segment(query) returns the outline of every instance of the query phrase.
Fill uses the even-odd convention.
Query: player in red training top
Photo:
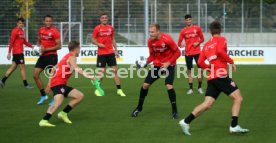
[[[171,104],[172,108],[172,117],[173,119],[177,119],[178,117],[176,101],[176,95],[175,91],[173,87],[173,84],[175,73],[176,60],[180,57],[181,53],[176,44],[173,40],[170,35],[163,33],[160,32],[160,25],[158,24],[151,24],[150,27],[149,31],[150,33],[150,37],[148,41],[148,46],[150,55],[147,59],[147,60],[148,65],[149,63],[153,62],[154,68],[153,68],[149,71],[147,76],[140,90],[140,95],[137,107],[135,109],[132,113],[131,116],[133,117],[137,117],[139,112],[141,112],[145,98],[151,85],[158,79],[161,77],[165,77],[165,84]]]
[[[69,111],[70,111],[78,105],[82,100],[84,96],[82,92],[67,85],[67,83],[74,70],[81,74],[85,77],[93,80],[97,80],[94,76],[90,75],[77,66],[76,59],[78,56],[80,52],[80,46],[79,42],[75,41],[71,41],[68,45],[69,51],[69,53],[62,58],[62,59],[57,65],[51,72],[53,76],[54,77],[50,78],[49,83],[46,89],[46,91],[52,90],[53,91],[54,99],[54,104],[49,107],[46,113],[46,114],[43,118],[39,123],[39,126],[44,127],[52,127],[56,126],[50,123],[49,124],[49,120],[54,112],[55,112],[62,103],[65,97],[67,97],[71,98],[71,99],[68,104],[64,109],[64,110],[58,113],[58,118],[62,120],[66,123],[68,124],[72,124],[67,115]]]
[[[10,43],[8,52],[7,59],[10,60],[11,56],[11,52],[13,56],[12,61],[12,66],[9,68],[0,82],[0,87],[3,88],[8,77],[14,72],[19,64],[21,77],[22,78],[24,86],[29,89],[34,88],[30,85],[29,85],[26,79],[25,64],[24,57],[24,53],[23,55],[24,50],[23,45],[27,45],[29,47],[33,48],[33,47],[30,43],[26,41],[24,32],[22,28],[24,27],[24,19],[22,18],[18,18],[17,21],[17,27],[14,28],[11,33]]]
[[[227,70],[227,64],[231,64],[233,71],[236,71],[236,67],[233,60],[227,55],[227,46],[226,39],[220,36],[221,30],[221,24],[216,21],[210,24],[210,30],[212,37],[204,46],[200,55],[198,62],[199,66],[204,69],[209,71],[206,94],[205,93],[205,98],[204,102],[199,105],[195,107],[191,114],[184,119],[179,122],[180,125],[185,135],[191,135],[189,131],[189,125],[194,119],[207,110],[211,108],[211,107],[215,102],[221,92],[225,93],[227,95],[233,100],[232,111],[232,121],[229,129],[230,133],[245,133],[250,130],[241,128],[238,124],[238,118],[242,101],[242,97],[240,91],[237,86],[233,80],[229,78]],[[205,60],[209,61],[209,65],[205,64]]]
[[[98,51],[96,67],[100,68],[99,75],[102,78],[106,70],[106,65],[107,65],[112,68],[112,72],[114,73],[114,77],[115,83],[117,87],[117,94],[121,96],[126,96],[122,89],[121,88],[121,82],[119,77],[117,74],[118,66],[117,68],[116,56],[117,58],[121,57],[119,56],[114,35],[114,28],[110,25],[108,23],[108,17],[107,13],[102,13],[100,16],[100,20],[101,24],[95,27],[92,34],[92,43],[98,46]],[[95,91],[96,96],[100,96],[99,92],[100,91],[96,90]]]
[[[192,16],[190,15],[185,15],[185,21],[187,25],[187,26],[182,29],[179,36],[178,42],[178,46],[182,48],[186,47],[185,48],[185,57],[186,65],[188,69],[189,83],[189,89],[187,93],[188,94],[192,94],[193,92],[193,78],[191,72],[191,71],[193,67],[193,58],[197,64],[200,52],[200,45],[204,40],[203,34],[202,31],[199,26],[193,24],[192,21]],[[202,72],[198,72],[198,92],[201,94],[203,94],[202,87]],[[182,44],[183,39],[185,40],[185,44]]]
[[[41,27],[38,32],[38,43],[41,47],[41,54],[35,66],[35,68],[33,72],[33,76],[37,86],[40,91],[41,96],[38,102],[36,103],[39,105],[43,103],[44,101],[48,99],[48,97],[45,92],[44,89],[43,83],[40,77],[41,72],[46,69],[46,70],[50,70],[53,66],[57,64],[58,58],[57,54],[57,50],[61,49],[61,44],[59,31],[52,25],[53,23],[52,16],[48,15],[47,14],[44,18],[44,22],[45,26]],[[52,104],[54,100],[52,100],[50,104]]]

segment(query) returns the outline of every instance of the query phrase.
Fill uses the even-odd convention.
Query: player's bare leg
[[[136,107],[132,113],[131,114],[132,117],[137,117],[139,112],[141,112],[143,108],[144,101],[148,93],[148,91],[151,85],[147,83],[143,83],[143,84],[140,90],[140,94],[137,107]]]
[[[172,117],[173,119],[177,119],[179,118],[178,115],[176,101],[176,95],[175,91],[173,87],[174,86],[170,84],[166,84],[166,86],[168,94],[172,108]]]
[[[40,77],[40,75],[43,70],[44,69],[39,68],[35,68],[33,73],[33,77],[37,86],[40,91],[41,96],[40,97],[39,101],[36,103],[39,105],[41,105],[44,101],[48,99],[48,97],[45,92],[43,83]]]
[[[62,120],[66,123],[68,124],[72,124],[72,123],[68,117],[68,115],[67,114],[82,101],[84,96],[82,92],[78,91],[77,89],[73,89],[68,95],[68,96],[70,99],[69,103],[68,104],[63,110],[64,111],[59,112],[58,114],[58,118]]]
[[[210,96],[206,96],[204,102],[199,105],[195,107],[191,114],[186,117],[186,118],[181,120],[180,122],[179,120],[179,123],[184,133],[184,134],[189,135],[191,135],[189,131],[190,127],[189,124],[197,117],[207,110],[210,109],[215,102],[215,99],[214,98]]]
[[[117,73],[118,69],[118,68],[119,67],[115,66],[110,67],[112,68],[112,71],[114,75],[114,79],[117,89],[117,94],[121,96],[126,96],[122,89],[121,88],[121,83],[120,78]]]
[[[7,70],[3,78],[2,79],[1,81],[0,79],[0,87],[3,88],[5,84],[6,81],[10,75],[14,72],[17,67],[17,64],[14,62],[13,61],[11,67]]]
[[[239,89],[235,90],[232,94],[231,92],[230,97],[233,101],[232,110],[232,118],[231,125],[229,129],[230,132],[233,133],[245,133],[250,131],[248,129],[244,129],[239,126],[238,123],[238,118],[240,111],[241,106],[243,98],[242,97]]]
[[[54,127],[56,126],[50,123],[49,124],[49,120],[58,108],[62,103],[64,99],[64,96],[62,94],[58,94],[54,96],[55,101],[53,105],[49,106],[49,108],[47,110],[46,114],[40,122],[39,121],[39,126],[44,127]]]
[[[202,89],[202,83],[203,77],[202,79],[203,72],[201,68],[199,68],[198,71],[198,91],[201,95],[202,94],[204,93]]]
[[[188,77],[189,89],[187,92],[187,94],[192,94],[193,92],[193,79],[192,75],[191,70],[188,70],[187,73],[188,73]]]
[[[31,89],[34,88],[30,85],[28,83],[26,79],[25,65],[26,64],[19,64],[20,70],[21,79],[22,79],[24,85],[27,89]]]

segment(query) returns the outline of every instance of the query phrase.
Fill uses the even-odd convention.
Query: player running
[[[203,41],[204,43],[204,39],[202,31],[199,26],[193,24],[192,21],[192,16],[190,15],[185,15],[185,21],[187,26],[182,29],[179,36],[178,42],[178,46],[182,48],[186,47],[185,48],[185,57],[186,65],[188,69],[189,83],[189,89],[187,93],[188,94],[192,94],[193,92],[193,79],[191,71],[193,67],[193,58],[197,64],[200,52],[200,45]],[[198,92],[201,94],[203,94],[202,85],[202,72],[199,72],[198,75]],[[183,39],[185,40],[185,44],[182,44]]]
[[[210,30],[212,37],[204,46],[199,58],[198,63],[200,67],[204,69],[209,71],[209,75],[207,84],[208,84],[205,96],[205,101],[196,107],[194,109],[191,114],[184,119],[179,122],[180,125],[185,135],[191,135],[189,131],[189,125],[194,119],[207,110],[211,108],[211,107],[215,102],[221,92],[222,92],[229,96],[233,100],[232,111],[232,119],[231,124],[229,129],[230,133],[245,133],[250,131],[247,129],[241,128],[238,124],[238,118],[242,101],[242,97],[240,91],[234,81],[228,77],[227,68],[228,63],[232,65],[233,71],[236,71],[236,67],[233,60],[227,55],[227,46],[226,39],[220,35],[221,31],[221,24],[216,21],[210,24]],[[209,61],[210,65],[206,65],[205,60]]]
[[[101,24],[95,27],[92,34],[92,43],[98,46],[97,67],[101,69],[99,74],[102,78],[104,74],[106,69],[106,65],[107,65],[112,68],[112,70],[114,74],[114,78],[117,89],[117,94],[121,96],[126,96],[122,89],[121,88],[121,82],[119,77],[117,73],[118,68],[117,66],[116,57],[119,58],[118,50],[116,44],[116,42],[114,36],[114,28],[110,25],[108,23],[108,17],[107,13],[102,13],[100,16],[100,20]],[[99,90],[95,90],[95,92],[96,96],[100,96]]]
[[[44,101],[48,99],[48,97],[45,92],[42,80],[41,81],[40,75],[43,70],[49,70],[53,66],[57,64],[58,58],[57,54],[57,50],[61,49],[61,44],[59,31],[52,25],[53,21],[52,16],[48,15],[47,14],[44,18],[44,22],[45,26],[41,27],[38,32],[38,43],[41,47],[41,55],[38,60],[35,66],[35,68],[33,72],[33,77],[40,92],[41,97],[37,103],[39,105],[41,105]],[[52,100],[50,104],[52,104],[54,100]]]
[[[43,118],[39,123],[39,126],[44,127],[54,127],[56,126],[50,123],[49,124],[49,120],[54,112],[55,112],[62,103],[65,97],[67,97],[71,98],[71,99],[67,106],[62,111],[57,114],[58,118],[62,120],[66,123],[68,124],[72,124],[67,115],[67,114],[81,102],[84,96],[82,92],[69,86],[67,86],[67,83],[73,71],[74,70],[83,75],[83,76],[92,80],[96,80],[95,76],[90,75],[77,66],[76,59],[78,56],[80,52],[80,47],[79,42],[75,41],[73,41],[69,43],[68,47],[69,49],[69,53],[63,57],[63,58],[53,70],[52,69],[53,76],[49,81],[49,83],[46,91],[51,89],[53,91],[54,95],[54,104],[48,108],[46,114]]]
[[[149,30],[150,34],[150,38],[148,40],[149,56],[147,60],[148,65],[149,63],[153,62],[154,68],[153,68],[149,71],[147,76],[140,90],[140,95],[137,107],[135,109],[130,116],[134,117],[138,117],[138,113],[142,111],[144,101],[148,93],[148,91],[150,87],[156,80],[160,78],[161,74],[167,74],[165,81],[165,85],[167,89],[168,95],[171,103],[172,109],[172,118],[174,119],[178,119],[177,107],[176,102],[176,95],[175,91],[173,87],[173,83],[175,74],[175,69],[176,61],[180,56],[181,55],[180,51],[178,47],[171,37],[167,34],[163,33],[160,32],[160,25],[158,24],[151,24]]]
[[[3,88],[8,77],[14,72],[19,64],[21,77],[22,78],[24,86],[28,89],[32,89],[33,87],[30,85],[28,83],[26,79],[25,65],[24,54],[23,55],[24,50],[23,45],[27,45],[29,47],[33,48],[33,47],[27,40],[26,42],[25,35],[23,30],[24,24],[24,19],[22,18],[18,18],[17,21],[17,26],[12,30],[11,35],[9,48],[7,58],[9,61],[11,58],[11,52],[12,54],[12,64],[10,68],[9,68],[0,82],[0,87]]]

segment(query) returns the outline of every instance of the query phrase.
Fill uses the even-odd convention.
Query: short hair
[[[152,23],[152,25],[151,23],[149,27],[155,27],[159,32],[160,29],[160,25],[156,23]]]
[[[45,15],[43,19],[44,21],[45,19],[46,18],[51,18],[52,20],[52,16],[50,15]]]
[[[104,15],[108,16],[107,12],[103,12],[101,13],[100,13],[99,17],[102,17]]]
[[[80,45],[81,44],[77,41],[73,40],[74,41],[70,41],[68,45],[69,52],[70,51],[71,51],[79,47]]]
[[[185,19],[191,18],[193,17],[189,14],[186,14],[185,17]]]
[[[24,22],[24,19],[21,17],[17,19],[17,22],[22,21],[20,22]]]
[[[216,34],[220,34],[221,32],[222,26],[219,21],[215,21],[211,23],[209,27],[210,31],[212,35]]]

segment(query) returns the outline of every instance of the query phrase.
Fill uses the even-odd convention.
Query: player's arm
[[[151,45],[150,42],[151,41],[148,41],[149,55],[149,57],[147,59],[147,64],[151,64],[149,63],[153,62],[154,58],[155,60],[155,55]]]
[[[116,42],[114,34],[114,30],[113,29],[112,38],[112,44],[115,51],[115,54],[118,59],[120,57],[118,51]]]
[[[14,29],[11,34],[10,42],[8,52],[7,59],[10,60],[11,56],[11,52],[13,48],[16,37],[16,32]]]
[[[55,29],[53,36],[55,40],[55,46],[47,48],[41,47],[41,51],[42,53],[51,51],[55,51],[61,49],[61,44],[60,35],[58,31],[56,30]]]
[[[177,45],[176,44],[171,37],[169,40],[168,38],[168,43],[167,41],[168,46],[172,51],[173,52],[173,56],[169,59],[168,64],[169,66],[172,62],[173,63],[179,58],[181,54],[180,50],[179,50]]]
[[[218,45],[217,51],[218,55],[220,55],[224,60],[225,61],[230,64],[231,64],[233,71],[236,71],[236,67],[234,63],[234,60],[232,58],[231,59],[227,53],[227,46],[226,39],[225,41],[218,43],[221,45]]]
[[[210,66],[205,63],[206,57],[204,53],[202,52],[201,52],[198,60],[197,63],[199,66],[200,67],[203,69],[207,70],[210,69]]]
[[[76,57],[72,56],[68,59],[68,62],[71,68],[72,66],[73,70],[77,71],[78,73],[82,75],[86,78],[88,78],[92,80],[96,80],[95,76],[89,74],[85,72],[79,67],[78,66],[76,62]]]
[[[181,30],[178,40],[178,47],[182,48],[186,45],[184,44],[182,44],[183,39],[184,37],[182,33],[182,32]]]
[[[104,48],[105,47],[104,44],[100,43],[99,44],[97,38],[98,32],[97,28],[94,28],[92,35],[92,39],[91,40],[93,44],[101,48]]]
[[[198,27],[199,38],[199,42],[200,44],[204,42],[204,36],[202,31],[200,27]]]
[[[27,41],[26,40],[25,38],[24,40],[24,44],[29,47],[32,48],[33,48],[33,45],[31,44]]]

